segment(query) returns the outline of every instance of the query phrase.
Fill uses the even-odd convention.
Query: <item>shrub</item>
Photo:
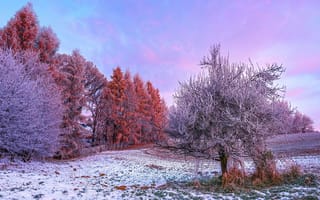
[[[253,184],[257,186],[279,184],[281,181],[281,176],[276,167],[276,163],[274,159],[274,157],[271,151],[267,151],[256,157],[256,160],[254,161],[256,166],[256,170],[252,177],[253,181]]]
[[[244,186],[245,182],[246,176],[245,172],[236,167],[232,167],[228,172],[223,174],[222,177],[222,187],[226,189],[232,189],[232,191],[235,187]]]

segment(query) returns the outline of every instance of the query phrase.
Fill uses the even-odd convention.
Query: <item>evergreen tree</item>
[[[135,92],[137,97],[136,109],[136,122],[137,128],[136,132],[140,135],[139,136],[140,143],[148,143],[151,137],[150,135],[152,130],[149,121],[151,117],[149,112],[150,108],[149,101],[146,89],[145,89],[143,80],[141,79],[139,75],[135,75],[133,80]]]
[[[150,117],[150,123],[152,127],[152,138],[151,138],[153,142],[162,140],[164,136],[163,132],[166,122],[166,107],[165,103],[161,98],[158,89],[155,89],[150,81],[148,81],[146,85],[147,85],[147,90],[149,95],[150,103],[150,111],[149,109]]]
[[[129,144],[139,144],[139,136],[136,131],[137,127],[136,122],[136,110],[137,97],[134,89],[134,85],[132,79],[130,71],[126,71],[124,77],[126,85],[125,93],[124,110],[126,114],[127,128],[129,132]]]
[[[23,50],[34,50],[36,46],[36,38],[38,33],[39,27],[37,17],[33,10],[32,6],[29,2],[28,4],[16,13],[14,17],[10,20],[4,28],[2,34],[1,33],[2,38],[2,42],[5,48],[10,48],[15,52]]]
[[[99,137],[97,135],[98,133],[97,128],[98,120],[98,116],[99,108],[100,110],[99,104],[101,100],[103,90],[107,85],[107,79],[103,76],[105,75],[101,74],[94,64],[90,62],[86,62],[85,67],[85,72],[84,76],[85,76],[85,86],[86,108],[88,112],[89,110],[90,116],[90,123],[88,122],[92,129],[92,141],[93,145],[98,144],[95,140]]]
[[[53,57],[56,53],[59,47],[59,41],[56,35],[52,30],[50,27],[42,27],[39,32],[37,36],[36,43],[36,47],[39,52],[39,55],[40,61],[47,63],[49,63],[51,62]]]
[[[126,97],[125,91],[126,89],[126,83],[123,74],[119,66],[117,68],[113,70],[113,73],[111,77],[111,81],[108,83],[108,87],[110,91],[110,96],[112,101],[111,110],[111,117],[113,121],[112,132],[112,143],[115,144],[119,144],[128,143],[129,136],[129,132],[127,128],[126,114],[124,105]]]
[[[56,69],[52,68],[52,72],[54,77],[62,92],[62,97],[63,105],[65,109],[64,113],[63,118],[62,128],[65,130],[61,141],[63,145],[59,155],[63,158],[71,157],[79,155],[79,150],[81,146],[80,137],[80,127],[79,123],[81,115],[82,108],[85,104],[84,91],[84,71],[85,59],[80,55],[78,51],[74,51],[71,56],[63,54],[57,56],[55,60],[55,65]]]

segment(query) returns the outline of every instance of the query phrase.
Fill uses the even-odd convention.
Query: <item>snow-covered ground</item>
[[[41,162],[33,161],[29,163],[22,163],[5,165],[0,163],[0,199],[92,199],[204,199],[241,199],[251,197],[263,199],[275,198],[280,199],[290,199],[309,195],[320,196],[320,187],[303,187],[271,188],[270,190],[252,191],[246,194],[207,193],[201,193],[197,191],[168,187],[163,186],[168,182],[190,180],[199,174],[195,174],[195,161],[192,159],[178,159],[168,156],[160,156],[150,153],[150,149],[140,149],[138,150],[114,151],[105,152],[92,156],[71,161],[55,162]],[[288,159],[284,162],[278,162],[279,168],[284,168],[289,164],[295,162],[303,167],[308,172],[313,170],[320,166],[320,156],[299,156]],[[200,170],[202,175],[208,175],[212,176],[219,173],[219,163],[215,163],[211,161],[201,160]],[[278,190],[275,195],[271,190]],[[246,163],[250,169],[250,163]]]

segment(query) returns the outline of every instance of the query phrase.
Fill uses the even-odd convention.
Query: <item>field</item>
[[[0,163],[0,199],[309,199],[317,199],[320,195],[320,188],[319,184],[308,186],[288,185],[230,193],[219,191],[200,191],[190,188],[182,187],[179,183],[193,180],[195,177],[204,178],[219,176],[219,163],[208,160],[200,160],[199,173],[195,171],[196,159],[175,155],[163,149],[152,147],[138,149],[119,151],[109,151],[75,160],[56,162],[45,162],[33,161],[29,163],[11,162],[3,159]],[[311,133],[303,135],[298,134],[273,138],[269,139],[269,145],[280,159],[277,163],[279,169],[283,170],[293,163],[300,165],[305,173],[313,173],[320,176],[320,134]],[[247,171],[252,170],[252,164],[248,159],[245,163]]]

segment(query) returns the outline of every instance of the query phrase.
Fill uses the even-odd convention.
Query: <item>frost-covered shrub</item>
[[[61,112],[60,94],[47,70],[47,66],[38,62],[36,56],[31,53],[21,53],[13,55],[11,51],[7,50],[0,50],[0,130],[0,149],[4,149],[11,153],[29,157],[30,155],[45,156],[52,156],[58,146],[58,139],[60,132],[60,126],[62,117]]]

